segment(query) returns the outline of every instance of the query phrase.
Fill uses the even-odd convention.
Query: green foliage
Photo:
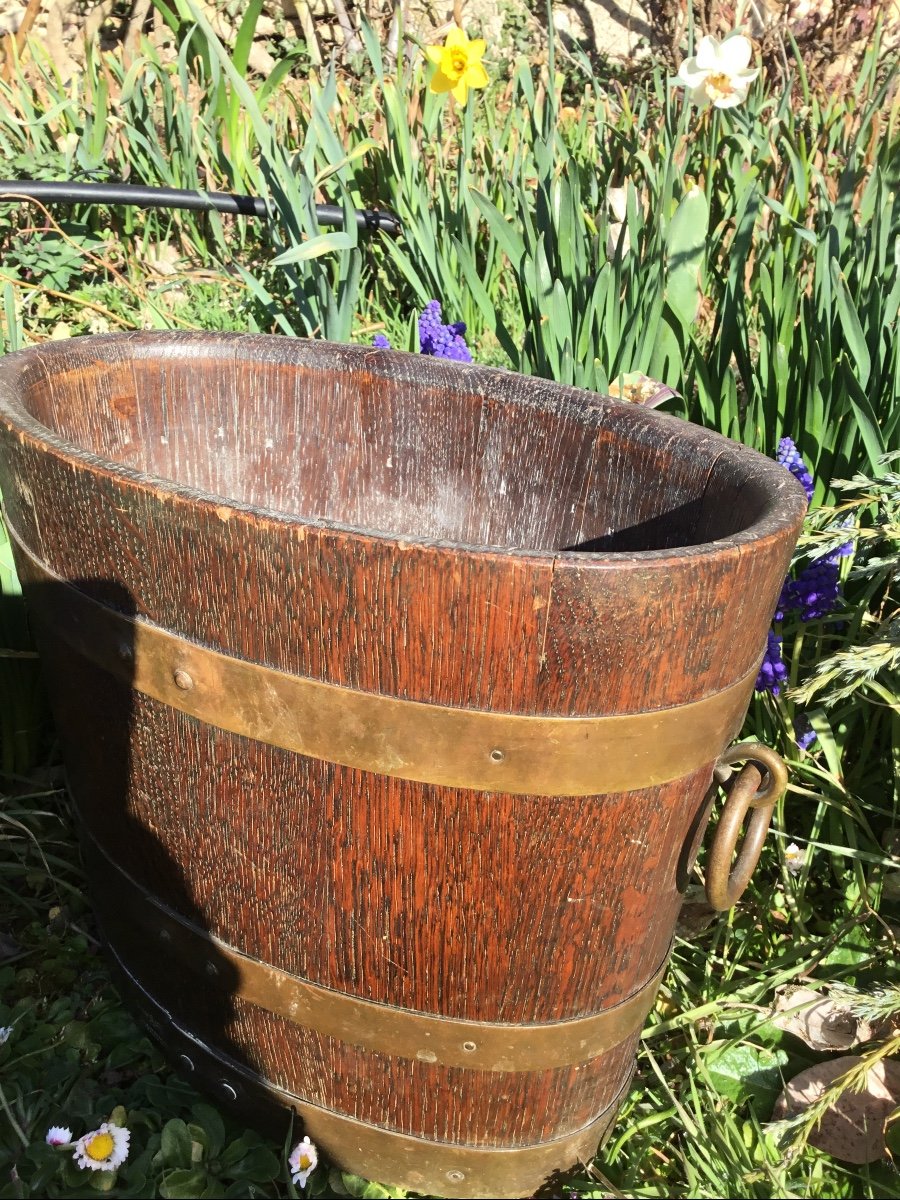
[[[173,1075],[116,996],[102,960],[73,847],[69,814],[62,793],[52,789],[42,793],[0,796],[0,886],[9,920],[0,939],[0,1025],[12,1029],[0,1052],[0,1197],[89,1197],[105,1190],[118,1197],[276,1196],[283,1173],[283,1151],[224,1116]],[[46,1145],[44,1139],[50,1125],[68,1126],[76,1139],[108,1119],[132,1132],[128,1160],[115,1172],[88,1172],[75,1165],[71,1151]]]
[[[38,662],[29,631],[7,531],[0,519],[0,776],[23,775],[36,765],[46,716]],[[0,293],[0,352],[13,351],[21,346],[23,335],[13,289],[8,283]]]
[[[111,222],[84,208],[70,213],[72,244],[19,232],[10,216],[0,226],[6,270],[14,279],[70,285],[78,271],[78,247],[97,250],[95,238],[144,248],[173,243],[199,262],[224,267],[247,286],[244,326],[348,340],[368,325],[387,327],[395,344],[407,345],[410,314],[436,296],[449,318],[465,320],[479,359],[599,390],[627,375],[643,372],[678,391],[682,413],[770,454],[781,436],[791,435],[817,475],[820,501],[832,477],[877,472],[879,459],[900,439],[900,352],[896,329],[900,292],[900,131],[891,73],[881,70],[877,35],[851,90],[821,99],[796,61],[794,89],[778,94],[757,86],[742,109],[697,113],[658,72],[613,91],[580,59],[567,62],[568,73],[582,69],[580,103],[564,105],[551,39],[549,67],[539,74],[522,53],[486,95],[475,95],[462,112],[426,89],[421,54],[388,63],[372,28],[362,25],[369,75],[351,89],[330,68],[310,77],[302,99],[285,87],[295,61],[289,54],[265,81],[253,80],[246,65],[260,5],[246,8],[234,47],[226,50],[193,0],[160,1],[157,6],[180,38],[177,62],[164,64],[149,40],[131,65],[91,55],[81,81],[63,86],[45,61],[40,82],[1,83],[0,146],[14,173],[64,175],[79,171],[178,187],[230,189],[265,196],[273,216],[264,223],[205,214],[120,211]],[[355,224],[326,233],[316,223],[312,206],[323,198],[349,208],[365,204],[393,209],[403,222],[403,237],[358,239]],[[625,188],[628,209],[618,244],[611,238],[610,188]]]
[[[792,699],[807,706],[816,700],[828,710],[852,698],[861,705],[868,701],[870,719],[878,719],[870,708],[896,708],[900,667],[900,591],[896,585],[900,569],[900,475],[888,470],[879,481],[858,474],[852,481],[834,480],[840,503],[815,512],[803,548],[819,554],[852,538],[858,548],[846,579],[847,589],[858,597],[849,627],[849,634],[833,652],[819,658],[811,672],[792,689]]]
[[[351,87],[334,68],[291,80],[303,48],[284,57],[266,81],[247,70],[260,0],[243,7],[235,46],[225,48],[194,0],[155,0],[179,43],[172,63],[148,39],[130,64],[92,52],[80,77],[66,82],[36,47],[30,71],[0,84],[0,153],[11,176],[46,178],[84,176],[262,195],[271,218],[257,222],[205,214],[75,209],[59,215],[26,205],[0,207],[0,349],[108,328],[177,326],[261,330],[361,341],[385,327],[396,346],[416,347],[415,311],[438,297],[447,320],[464,319],[476,359],[597,390],[642,373],[676,389],[675,410],[770,454],[790,434],[816,474],[816,503],[798,559],[852,537],[857,552],[843,563],[845,606],[830,619],[783,625],[791,685],[779,698],[756,697],[743,734],[772,743],[790,760],[792,782],[750,890],[738,909],[679,939],[660,1001],[646,1028],[638,1075],[613,1138],[596,1165],[567,1181],[583,1196],[900,1196],[890,1167],[848,1169],[814,1150],[788,1154],[765,1126],[784,1078],[820,1059],[769,1023],[775,989],[802,976],[846,987],[861,1009],[893,1015],[898,1002],[884,975],[897,969],[900,706],[898,702],[898,479],[889,456],[900,440],[900,131],[891,75],[880,68],[877,38],[845,95],[817,96],[798,61],[792,94],[757,84],[744,108],[698,115],[658,71],[616,88],[577,65],[535,67],[520,34],[509,70],[461,111],[428,91],[418,53],[389,61],[371,28],[363,27],[368,73]],[[0,803],[0,890],[12,916],[0,948],[0,1022],[14,1031],[0,1051],[0,1196],[294,1196],[281,1143],[245,1130],[176,1079],[124,1010],[100,960],[66,810],[49,775],[27,790],[12,781]],[[8,543],[0,526],[0,769],[11,780],[47,758],[40,687]],[[50,1123],[71,1124],[77,1135],[116,1113],[132,1132],[132,1154],[117,1174],[88,1177],[42,1139]],[[398,241],[317,227],[315,202],[394,209],[405,229]],[[398,1196],[404,1193],[321,1164],[305,1189],[312,1196]],[[819,736],[809,751],[797,747],[793,719],[804,713]],[[624,188],[625,220],[613,219],[609,189]],[[796,873],[783,852],[796,839],[807,855]]]
[[[733,1045],[726,1046],[714,1054],[705,1054],[705,1065],[710,1082],[719,1094],[739,1102],[750,1097],[764,1107],[771,1106],[782,1088],[781,1070],[790,1059],[784,1051],[775,1051],[741,1041]]]

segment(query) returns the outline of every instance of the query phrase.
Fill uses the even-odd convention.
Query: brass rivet
[[[174,682],[179,689],[187,691],[193,688],[194,682],[191,676],[186,670],[180,668],[175,670],[173,677]]]
[[[463,1171],[454,1170],[446,1172],[446,1178],[452,1182],[462,1182],[465,1178]]]
[[[205,968],[206,974],[212,977],[218,976],[219,972],[219,969],[216,963],[212,961],[206,961]]]
[[[237,1099],[237,1091],[231,1084],[224,1080],[220,1080],[218,1087],[219,1092],[223,1099],[234,1101]]]
[[[128,643],[124,642],[119,644],[117,649],[118,657],[123,661],[130,661],[133,657],[133,647]]]
[[[505,755],[504,751],[498,748],[496,748],[491,751],[490,756],[491,760],[496,763],[500,763],[505,759]]]
[[[180,1054],[178,1057],[178,1061],[184,1070],[191,1072],[195,1071],[194,1064],[188,1055],[184,1054]]]
[[[469,1052],[473,1052],[477,1049],[476,1042],[471,1041],[464,1042],[462,1047],[465,1051]]]
[[[159,940],[166,943],[171,942],[172,936],[169,930],[165,928],[161,928],[158,932]]]

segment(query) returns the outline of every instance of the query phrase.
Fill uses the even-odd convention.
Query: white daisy
[[[687,59],[681,65],[675,81],[687,88],[694,103],[702,106],[709,103],[718,108],[730,108],[739,105],[746,99],[749,87],[759,74],[759,69],[749,69],[753,45],[741,34],[731,33],[721,42],[710,36],[703,37],[700,41],[695,55]]]
[[[61,1127],[53,1126],[48,1131],[45,1138],[46,1143],[51,1146],[64,1146],[72,1143],[72,1131],[67,1127]]]
[[[307,1136],[292,1150],[288,1163],[292,1173],[292,1182],[299,1187],[305,1187],[308,1178],[312,1171],[316,1168],[318,1161],[317,1149]]]
[[[806,857],[805,853],[797,844],[792,842],[785,849],[784,853],[785,861],[788,871],[792,874],[799,874],[802,870]]]
[[[130,1131],[113,1123],[104,1123],[96,1130],[85,1135],[75,1143],[73,1156],[80,1167],[94,1170],[111,1171],[119,1167],[128,1156],[130,1137]]]

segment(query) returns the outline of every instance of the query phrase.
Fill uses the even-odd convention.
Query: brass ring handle
[[[781,757],[773,750],[759,743],[744,743],[730,747],[721,755],[715,774],[721,778],[720,768],[740,761],[745,764],[729,787],[727,801],[719,819],[707,862],[706,889],[708,901],[715,910],[724,911],[733,907],[746,889],[758,860],[770,822],[773,808],[787,786],[787,768]],[[753,810],[733,868],[732,859],[747,810]]]

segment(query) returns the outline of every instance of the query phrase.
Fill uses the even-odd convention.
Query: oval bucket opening
[[[776,463],[769,473],[731,441],[670,416],[508,372],[443,364],[435,359],[283,338],[204,334],[202,348],[190,334],[96,337],[49,348],[30,363],[20,394],[28,415],[71,447],[137,473],[243,506],[418,542],[436,540],[524,552],[641,553],[697,546],[745,533],[773,512],[773,483],[781,482]]]

